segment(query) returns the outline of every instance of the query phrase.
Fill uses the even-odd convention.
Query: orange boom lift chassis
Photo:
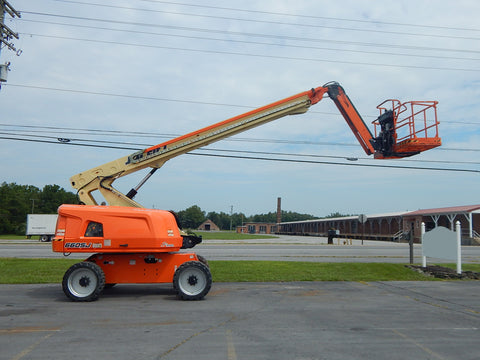
[[[53,252],[72,253],[94,253],[84,261],[71,266],[64,275],[62,284],[65,295],[75,301],[91,301],[97,299],[105,287],[121,283],[172,283],[178,298],[186,300],[201,300],[211,289],[212,279],[207,261],[194,253],[181,251],[193,247],[202,241],[202,237],[188,234],[182,231],[174,213],[161,210],[145,209],[133,199],[140,187],[168,160],[214,142],[288,115],[302,114],[325,97],[332,99],[367,155],[373,155],[377,159],[387,159],[408,157],[441,145],[438,129],[436,101],[414,101],[401,103],[397,100],[388,100],[379,105],[380,115],[373,123],[375,128],[373,135],[341,86],[334,81],[251,111],[121,158],[73,176],[70,180],[72,187],[77,189],[81,205],[63,205],[59,207],[56,235],[52,243]],[[125,195],[111,185],[116,179],[146,168],[151,169],[142,181]],[[96,190],[100,192],[109,206],[99,206],[93,195]],[[384,107],[387,103],[391,105],[390,109]]]

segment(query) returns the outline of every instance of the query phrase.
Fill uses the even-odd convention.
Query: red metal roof
[[[480,209],[480,205],[470,205],[466,206],[459,206],[439,208],[429,209],[423,209],[411,212],[405,213],[404,216],[421,215],[443,214],[452,213],[469,213]]]

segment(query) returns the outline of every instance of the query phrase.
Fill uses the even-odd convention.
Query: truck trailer
[[[29,239],[32,236],[39,236],[39,240],[43,242],[47,242],[52,240],[55,235],[56,224],[58,216],[57,214],[27,214],[26,235]]]

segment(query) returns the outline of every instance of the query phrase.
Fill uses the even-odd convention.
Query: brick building
[[[407,240],[412,235],[415,242],[420,242],[421,234],[421,223],[425,222],[427,231],[437,226],[443,226],[454,230],[455,222],[460,220],[462,231],[462,241],[466,244],[479,242],[480,238],[480,205],[472,205],[468,206],[461,206],[419,210],[411,212],[402,212],[372,215],[368,215],[365,224],[360,223],[358,216],[354,216],[282,223],[278,224],[276,234],[296,235],[327,236],[328,230],[333,229],[338,230],[340,234],[336,237],[347,238],[358,238],[378,240],[397,241]]]
[[[219,231],[220,229],[214,222],[209,219],[206,220],[206,221],[201,224],[198,228],[198,230],[211,231]]]
[[[246,223],[242,226],[237,226],[236,231],[238,233],[260,234],[273,234],[276,232],[277,224],[273,223],[256,223],[252,222],[250,223]]]

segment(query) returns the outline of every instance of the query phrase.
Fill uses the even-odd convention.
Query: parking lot
[[[477,281],[435,282],[376,282],[370,283],[340,282],[246,283],[215,283],[204,301],[188,302],[177,300],[170,285],[119,285],[106,291],[98,302],[76,303],[67,300],[58,284],[18,285],[0,285],[0,359],[12,360],[31,359],[302,359],[480,359],[480,287]]]

